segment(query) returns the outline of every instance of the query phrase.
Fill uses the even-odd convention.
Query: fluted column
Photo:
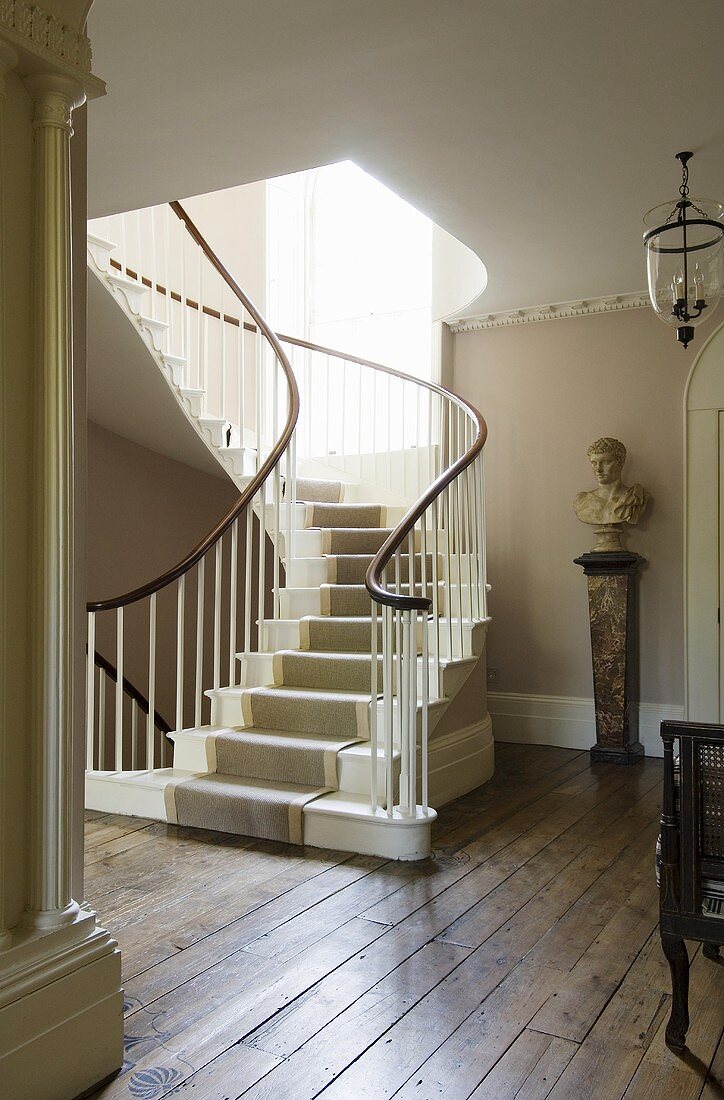
[[[18,59],[16,52],[4,41],[0,38],[0,227],[4,226],[5,203],[3,186],[4,180],[5,141],[4,128],[4,105],[6,94],[5,75],[16,66]],[[9,945],[11,938],[5,926],[5,881],[4,848],[0,839],[0,950]],[[7,729],[4,717],[0,715],[0,766],[4,774],[7,767]],[[0,326],[5,332],[5,311],[4,286],[7,273],[2,256],[0,256]],[[0,781],[0,835],[3,831],[4,815],[4,795],[2,783]],[[3,544],[2,532],[8,520],[0,501],[0,545]],[[9,642],[4,635],[0,640],[0,659],[5,660],[2,650]],[[0,359],[4,354],[5,349],[0,339]],[[0,360],[0,376],[5,366]]]
[[[72,720],[73,524],[73,450],[70,142],[72,110],[86,98],[81,84],[68,77],[50,73],[29,75],[24,82],[34,102],[34,160],[33,173],[34,231],[33,252],[34,360],[33,396],[35,412],[34,499],[32,542],[32,599],[31,642],[33,649],[33,740],[31,770],[31,855],[28,911],[25,923],[46,930],[74,920],[79,906],[71,899]]]

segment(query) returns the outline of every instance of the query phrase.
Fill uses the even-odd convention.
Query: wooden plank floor
[[[87,816],[87,896],[122,947],[126,1005],[125,1071],[97,1097],[305,1100],[322,1094],[326,1100],[429,1100],[544,1100],[711,1100],[724,1096],[724,973],[697,950],[692,963],[689,1050],[682,1060],[669,1053],[662,1039],[670,1005],[668,970],[659,948],[653,859],[661,792],[661,763],[652,759],[630,768],[590,764],[587,753],[543,747],[497,744],[497,774],[491,783],[443,809],[435,826],[433,860],[414,866],[89,812]]]

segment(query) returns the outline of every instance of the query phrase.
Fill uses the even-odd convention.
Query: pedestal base
[[[634,764],[643,759],[645,754],[644,746],[639,742],[635,742],[634,744],[620,748],[614,747],[604,747],[597,745],[590,748],[590,755],[591,763],[608,763],[628,765]]]

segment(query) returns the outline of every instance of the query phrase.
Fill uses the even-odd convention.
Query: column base
[[[644,758],[645,753],[644,746],[638,741],[628,746],[605,748],[598,745],[592,746],[590,750],[591,763],[607,763],[628,765],[633,764]]]
[[[30,936],[27,929],[19,929],[12,946],[0,954],[0,1095],[19,1100],[70,1100],[90,1091],[96,1084],[114,1074],[123,1064],[123,997],[120,975],[120,953],[116,943],[105,930],[97,926],[93,912],[81,907],[75,924],[44,935]]]

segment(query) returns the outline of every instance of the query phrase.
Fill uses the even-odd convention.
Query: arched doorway
[[[721,594],[724,589],[724,322],[712,335],[702,349],[691,371],[685,394],[685,545],[686,699],[687,715],[690,720],[720,722],[724,716],[724,647],[721,636]]]

